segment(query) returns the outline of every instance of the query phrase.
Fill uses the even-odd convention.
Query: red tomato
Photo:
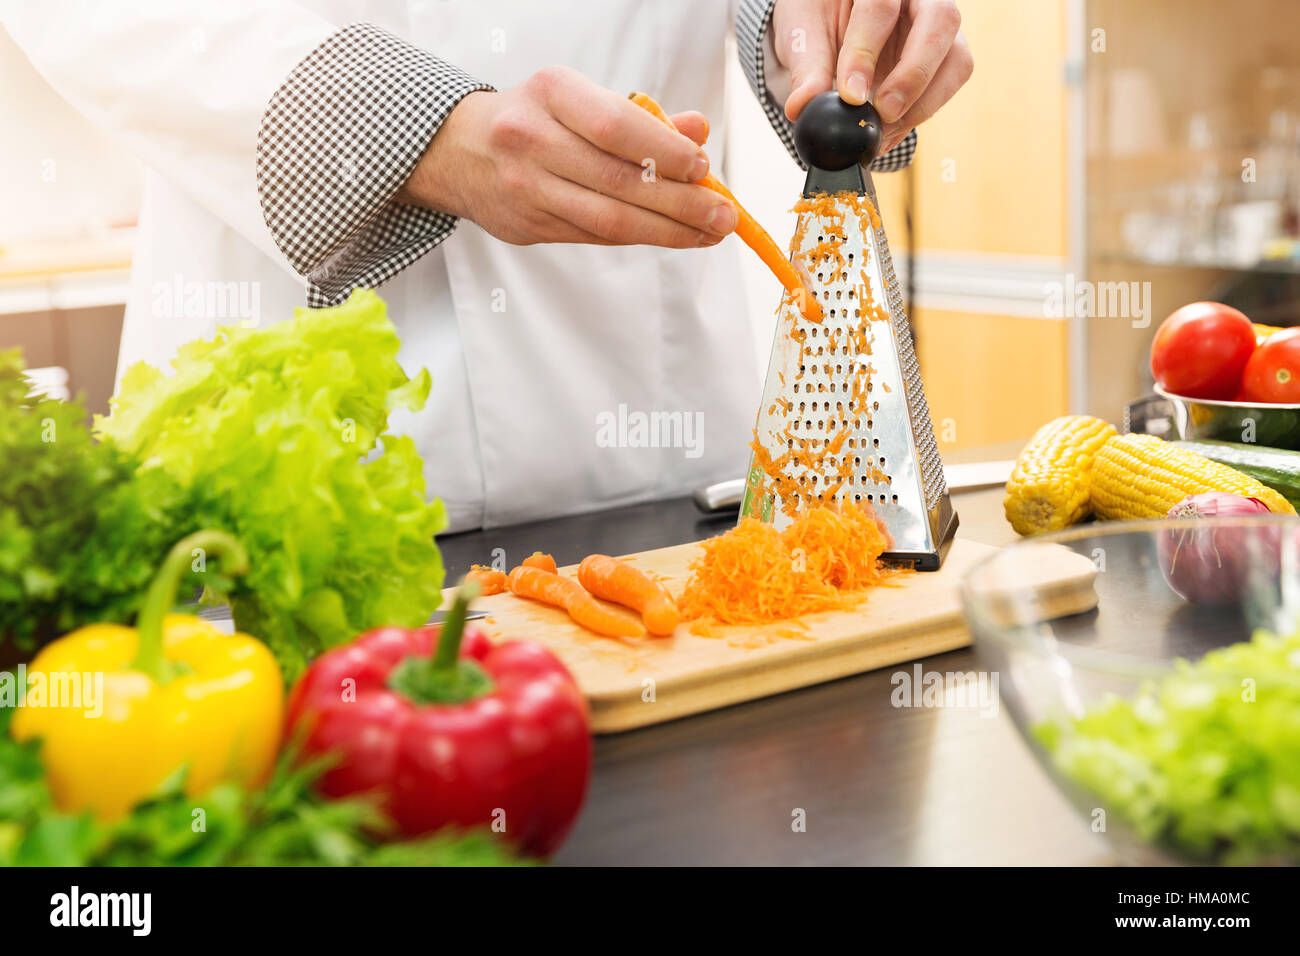
[[[1178,309],[1161,324],[1152,343],[1151,370],[1156,383],[1171,393],[1194,398],[1228,400],[1235,396],[1241,384],[1243,371],[1255,348],[1256,341],[1254,328],[1246,315],[1221,303],[1197,302]]]
[[[1247,363],[1243,376],[1243,397],[1248,401],[1267,403],[1300,403],[1300,327],[1283,330],[1272,334],[1256,350]]]

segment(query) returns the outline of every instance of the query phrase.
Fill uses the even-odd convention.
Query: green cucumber
[[[1206,439],[1207,440],[1177,441],[1173,444],[1235,469],[1252,477],[1281,494],[1300,512],[1300,452],[1257,445]]]

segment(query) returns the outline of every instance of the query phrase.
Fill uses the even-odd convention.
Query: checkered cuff
[[[458,220],[453,216],[397,202],[394,198],[452,108],[469,92],[492,89],[452,65],[370,24],[356,22],[337,31],[298,64],[273,96],[263,118],[257,143],[257,183],[264,219],[275,240],[293,267],[308,279],[308,303],[315,307],[340,303],[354,287],[376,287],[418,259],[450,235]]]
[[[770,123],[789,152],[801,168],[806,168],[795,149],[793,139],[793,126],[785,116],[783,103],[778,102],[769,89],[765,71],[766,41],[776,0],[740,0],[736,18],[737,45],[740,63],[751,87]],[[870,167],[872,171],[893,171],[909,166],[916,148],[916,132],[914,128],[899,144],[887,153],[876,158]]]

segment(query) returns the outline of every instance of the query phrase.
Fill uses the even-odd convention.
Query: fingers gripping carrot
[[[739,202],[725,185],[709,174],[700,183],[707,186],[730,200],[736,208],[738,215],[737,235],[753,250],[793,297],[796,305],[805,318],[814,322],[822,322],[822,313],[817,299],[781,249],[766,231]]]
[[[630,614],[596,600],[576,580],[534,567],[519,566],[511,571],[507,579],[510,590],[516,595],[564,609],[576,623],[598,634],[615,637],[642,637],[646,633],[643,625]]]
[[[556,561],[551,555],[536,550],[532,555],[525,559],[521,562],[522,566],[531,567],[557,574],[558,569]]]
[[[473,565],[466,577],[466,581],[475,581],[481,586],[480,595],[484,596],[502,593],[507,590],[507,577],[505,573],[499,570],[483,565]]]
[[[588,556],[579,565],[578,580],[585,589],[598,597],[633,609],[641,613],[646,628],[650,633],[663,636],[671,634],[676,628],[679,618],[675,601],[665,587],[628,563],[609,556],[597,554]]]
[[[814,294],[806,287],[799,274],[778,245],[756,220],[748,213],[726,186],[710,172],[698,183],[726,197],[735,207],[738,215],[737,234],[760,258],[793,297],[803,316],[810,321],[822,322],[822,312]],[[659,104],[646,94],[635,92],[628,97],[632,102],[675,130],[674,124]]]

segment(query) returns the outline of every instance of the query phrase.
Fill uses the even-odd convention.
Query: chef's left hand
[[[873,101],[885,125],[881,154],[893,148],[916,126],[934,114],[969,78],[974,67],[971,52],[960,31],[961,17],[955,0],[777,0],[772,21],[777,59],[792,72],[791,91],[785,105],[786,116],[793,121],[813,97],[834,87],[847,103],[862,104],[875,89]]]

